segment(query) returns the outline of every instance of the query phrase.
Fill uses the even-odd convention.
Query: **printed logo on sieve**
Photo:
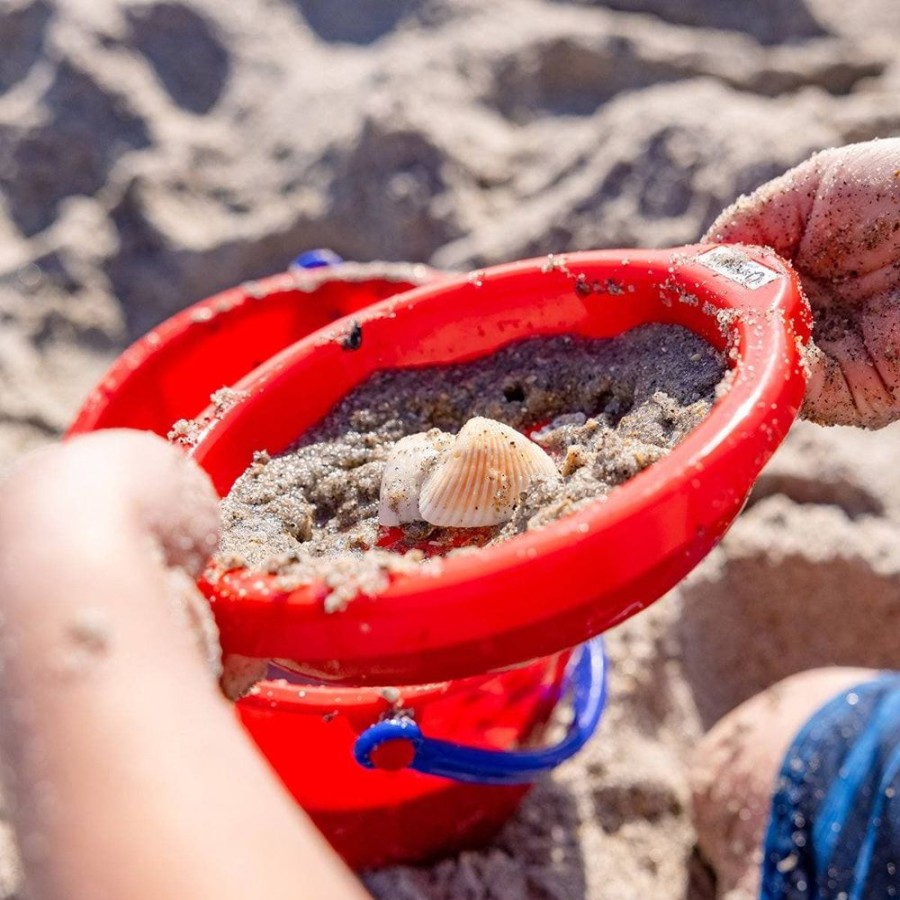
[[[696,256],[696,261],[707,268],[750,290],[756,290],[782,276],[779,273],[751,259],[736,248],[732,247],[720,246]]]

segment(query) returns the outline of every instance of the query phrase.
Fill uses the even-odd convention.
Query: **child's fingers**
[[[217,634],[206,604],[199,602],[192,582],[217,544],[219,521],[216,496],[206,475],[165,442],[147,433],[108,431],[76,439],[63,446],[48,447],[26,458],[4,483],[0,520],[0,564],[4,564],[6,583],[1,601],[23,625],[44,619],[50,601],[59,616],[91,616],[92,597],[102,596],[110,606],[107,617],[122,607],[130,616],[141,615],[127,586],[137,583],[150,586],[169,599],[166,608],[172,623],[171,641],[193,637],[202,646],[204,658],[218,666]],[[30,640],[52,641],[55,637],[46,629],[31,629]],[[56,655],[52,644],[34,652]]]
[[[897,297],[900,286],[900,138],[826,150],[733,204],[708,230],[707,240],[767,244],[795,264],[814,312],[814,338],[817,348],[809,357],[811,374],[803,415],[823,424],[848,424],[879,428],[900,417],[900,346],[897,342],[900,320]]]

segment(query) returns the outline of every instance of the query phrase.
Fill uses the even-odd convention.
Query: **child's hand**
[[[815,315],[814,338],[818,349],[811,357],[812,371],[803,412],[806,417],[823,424],[853,424],[877,429],[900,417],[900,138],[826,150],[738,201],[721,214],[706,234],[707,240],[768,245],[793,263],[801,278]]]
[[[99,897],[160,898],[332,897],[340,900],[364,896],[286,794],[241,728],[217,685],[219,651],[214,625],[192,582],[218,540],[217,497],[204,474],[163,440],[135,432],[103,432],[40,451],[25,460],[0,489],[0,748],[29,897],[74,900]]]

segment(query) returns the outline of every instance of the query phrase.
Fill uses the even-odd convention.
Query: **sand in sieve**
[[[225,528],[219,559],[266,569],[297,585],[322,578],[333,591],[332,606],[360,591],[371,595],[386,587],[389,571],[423,564],[421,546],[446,549],[460,540],[458,531],[412,523],[392,545],[392,553],[379,548],[378,495],[387,454],[400,437],[434,428],[456,433],[471,416],[487,416],[529,433],[554,457],[562,476],[562,488],[538,484],[521,500],[509,522],[468,535],[479,545],[489,545],[553,521],[601,497],[664,456],[708,414],[726,369],[724,359],[705,340],[677,325],[644,325],[616,338],[592,340],[568,336],[535,338],[516,343],[482,359],[459,365],[390,371],[374,375],[345,398],[289,451],[273,458],[263,447],[221,504]]]

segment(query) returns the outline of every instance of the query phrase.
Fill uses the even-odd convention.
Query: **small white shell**
[[[418,502],[423,483],[441,457],[453,444],[453,436],[436,429],[427,432],[407,436],[396,443],[389,454],[382,479],[379,500],[379,523],[386,526],[395,526],[405,523],[421,520]]]
[[[528,489],[535,478],[559,478],[555,463],[538,445],[508,426],[485,417],[477,417],[468,421],[459,432],[450,451],[443,456],[425,479],[418,500],[419,517],[433,525],[449,527],[477,527],[495,525],[508,520],[512,515],[520,494]]]

